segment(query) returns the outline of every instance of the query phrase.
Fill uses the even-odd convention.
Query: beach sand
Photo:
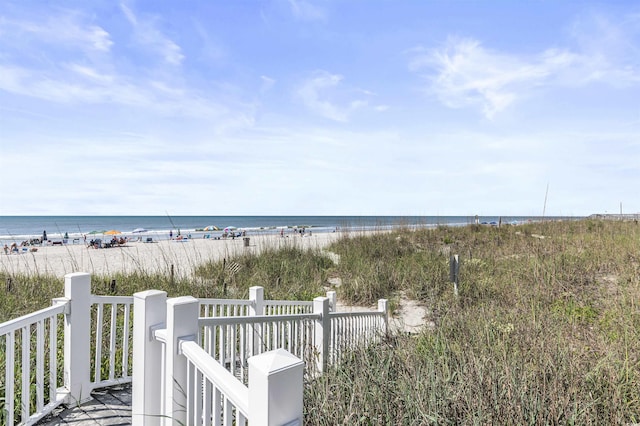
[[[247,252],[258,253],[267,248],[275,248],[287,246],[294,246],[302,249],[313,248],[321,249],[345,234],[337,233],[317,233],[310,236],[293,235],[286,237],[271,235],[248,236],[250,245],[246,248],[244,238],[220,239],[162,240],[150,243],[140,242],[129,242],[122,246],[98,249],[89,248],[84,244],[70,244],[59,246],[46,246],[38,247],[36,252],[29,251],[23,252],[21,247],[20,254],[0,254],[0,270],[10,274],[54,275],[62,278],[66,274],[74,272],[86,272],[97,275],[138,272],[147,273],[170,273],[172,266],[176,277],[190,277],[195,267],[208,261],[217,261]]]

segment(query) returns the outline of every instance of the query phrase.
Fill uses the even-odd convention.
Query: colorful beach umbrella
[[[121,232],[117,230],[110,230],[103,233],[106,235],[114,235],[121,234]]]
[[[217,231],[220,229],[217,226],[211,225],[204,228],[202,229],[205,231]]]
[[[107,231],[103,230],[94,230],[88,233],[90,235],[103,234]]]

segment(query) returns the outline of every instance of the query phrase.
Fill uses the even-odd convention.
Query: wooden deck
[[[131,425],[131,384],[101,389],[98,389],[92,392],[93,399],[81,405],[67,408],[61,407],[40,421],[37,425],[73,425],[77,426],[100,425]]]

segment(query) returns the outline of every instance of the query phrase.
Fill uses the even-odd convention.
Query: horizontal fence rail
[[[268,300],[264,302],[264,315],[290,315],[312,313],[313,311],[313,302],[309,301],[282,301]]]
[[[199,299],[200,311],[200,316],[205,317],[216,317],[239,316],[245,316],[250,314],[250,309],[253,303],[249,300],[216,299]]]

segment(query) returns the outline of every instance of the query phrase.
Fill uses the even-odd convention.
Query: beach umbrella
[[[114,235],[121,234],[121,232],[117,230],[110,230],[103,233],[106,235]]]
[[[211,225],[204,228],[202,229],[205,231],[217,231],[220,229],[217,226]]]
[[[226,233],[228,233],[237,229],[237,227],[233,226],[229,226],[225,227],[223,231]]]
[[[142,228],[137,228],[133,230],[132,233],[136,233],[149,232],[146,229]]]
[[[90,235],[103,234],[107,231],[103,230],[94,230],[88,233]]]

